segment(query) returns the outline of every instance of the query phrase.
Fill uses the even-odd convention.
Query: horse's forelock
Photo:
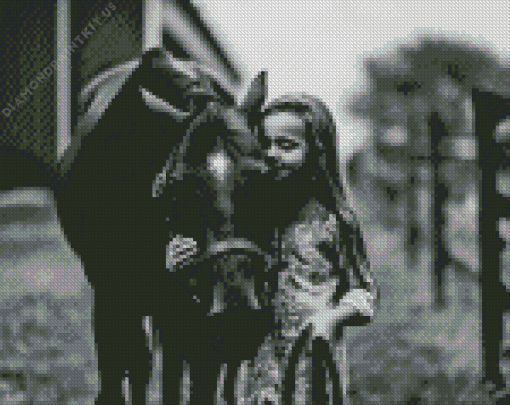
[[[188,129],[190,133],[206,131],[219,131],[218,136],[222,136],[225,143],[234,143],[237,148],[245,149],[248,147],[253,147],[255,138],[253,131],[249,124],[248,116],[245,110],[235,105],[224,104],[220,102],[214,102],[207,105],[195,118]],[[209,135],[214,137],[214,134]]]

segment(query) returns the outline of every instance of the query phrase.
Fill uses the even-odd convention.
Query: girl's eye
[[[301,284],[295,278],[291,276],[290,275],[288,279],[292,285],[295,289],[299,290],[303,288]]]
[[[294,141],[288,140],[280,140],[277,142],[277,146],[282,149],[285,150],[292,150],[298,147],[298,143]]]

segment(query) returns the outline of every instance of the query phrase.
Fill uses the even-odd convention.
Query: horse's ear
[[[261,71],[252,81],[249,88],[248,92],[240,106],[244,110],[249,113],[260,111],[266,99],[267,95],[267,71]]]

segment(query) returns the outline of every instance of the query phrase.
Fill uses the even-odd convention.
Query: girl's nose
[[[265,155],[266,155],[266,162],[270,165],[277,165],[281,157],[281,155],[280,151],[277,147],[273,146],[272,147],[268,149]]]
[[[278,157],[279,153],[278,148],[274,147],[276,146],[271,146],[267,151],[266,153],[269,158],[275,159]]]

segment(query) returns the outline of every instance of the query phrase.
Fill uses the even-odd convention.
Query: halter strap
[[[295,391],[296,373],[297,365],[299,361],[299,357],[303,350],[307,341],[310,337],[310,327],[307,327],[302,333],[292,348],[288,363],[285,371],[285,375],[283,385],[284,389],[282,395],[282,405],[292,405]],[[332,401],[333,405],[343,405],[343,398],[339,380],[340,378],[336,368],[335,362],[332,355],[329,343],[320,338],[320,341],[313,341],[312,348],[313,361],[325,362],[325,366],[333,383],[333,396]],[[318,382],[323,387],[313,387],[325,390],[326,381],[322,380],[323,376],[318,376],[317,380],[312,376],[313,383]]]
[[[220,256],[237,254],[240,255],[248,255],[261,258],[265,263],[269,260],[262,251],[256,244],[249,240],[244,238],[229,238],[224,240],[211,243],[204,252],[193,261],[193,265],[200,265],[210,260]]]

